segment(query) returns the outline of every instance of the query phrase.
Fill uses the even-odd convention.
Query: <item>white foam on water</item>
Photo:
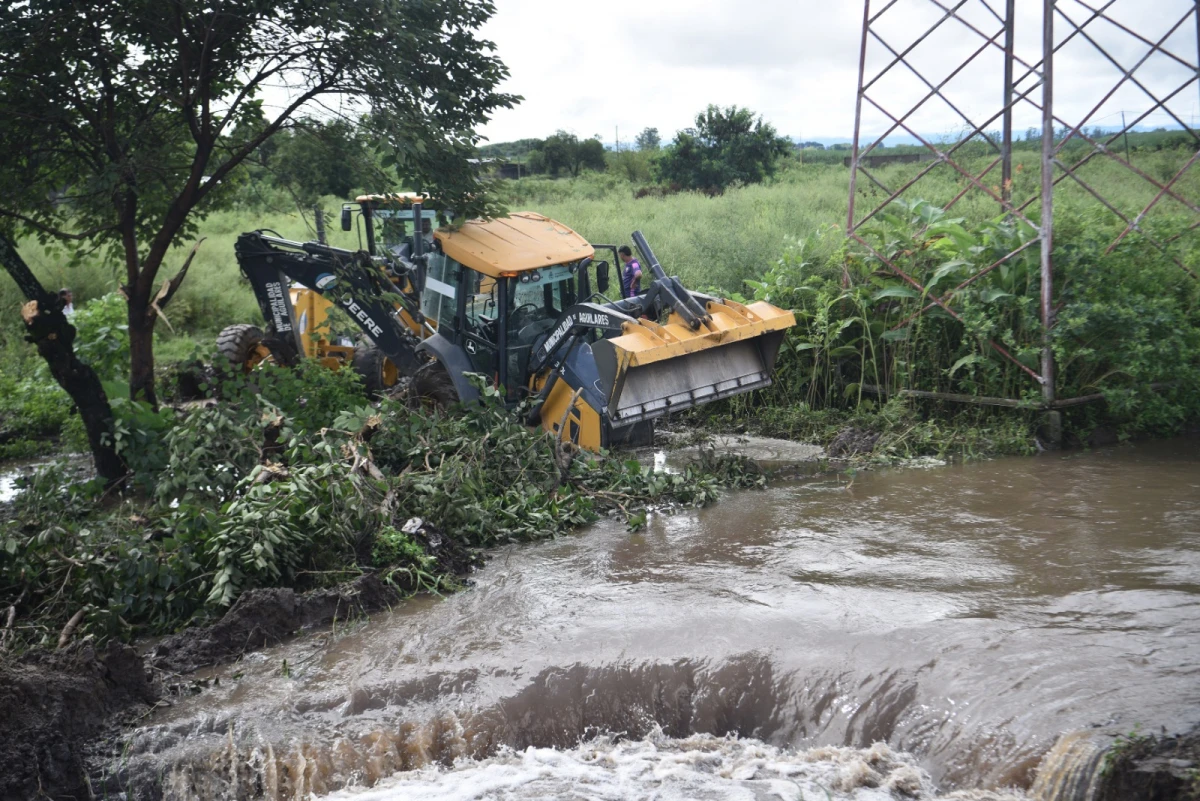
[[[530,747],[522,751],[507,749],[486,760],[460,760],[451,768],[436,766],[398,773],[369,789],[351,788],[323,797],[327,801],[530,801],[537,799],[604,801],[693,801],[859,801],[932,800],[938,797],[927,774],[908,757],[880,742],[867,749],[824,747],[799,752],[780,749],[755,740],[700,735],[682,739],[653,736],[635,741],[601,737],[568,750]],[[951,797],[981,801],[1024,801],[1025,796],[974,791]]]

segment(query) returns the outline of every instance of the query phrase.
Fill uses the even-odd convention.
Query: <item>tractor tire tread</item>
[[[377,346],[364,344],[360,344],[355,347],[353,358],[353,366],[355,370],[362,379],[367,393],[372,396],[382,394],[391,388],[385,384],[383,376],[384,364],[387,357]]]
[[[435,406],[444,409],[451,406],[460,400],[458,392],[446,367],[439,361],[433,360],[420,367],[414,374],[412,380],[412,390],[417,398],[431,403]]]
[[[262,342],[264,335],[262,330],[257,326],[250,324],[234,324],[227,327],[221,331],[216,340],[218,352],[232,363],[239,366],[244,366],[252,350]]]

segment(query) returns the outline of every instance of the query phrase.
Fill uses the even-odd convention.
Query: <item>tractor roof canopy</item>
[[[517,212],[507,217],[488,220],[471,220],[456,229],[442,228],[434,233],[446,255],[467,267],[492,277],[501,277],[503,273],[520,272],[579,260],[594,255],[594,249],[584,238],[568,227],[534,212]]]
[[[413,203],[418,202],[427,204],[431,202],[427,196],[413,192],[403,192],[399,193],[372,194],[355,197],[355,202],[373,207],[392,206],[403,208],[410,208]]]

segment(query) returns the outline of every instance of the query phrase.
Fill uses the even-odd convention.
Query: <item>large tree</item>
[[[564,170],[573,176],[578,176],[583,169],[602,171],[606,168],[605,151],[602,143],[596,138],[580,140],[575,134],[560,130],[544,141],[541,151],[544,159],[544,165],[547,172],[556,177]]]
[[[495,11],[489,0],[141,0],[40,0],[6,3],[0,13],[0,233],[68,242],[77,254],[102,251],[122,264],[128,301],[132,397],[156,403],[152,347],[162,269],[172,249],[194,234],[198,220],[220,201],[222,183],[262,145],[303,115],[370,115],[376,140],[390,149],[385,162],[420,189],[433,192],[465,214],[488,211],[475,172],[467,162],[478,142],[474,130],[494,109],[512,106],[519,98],[495,91],[507,70],[476,31]]]
[[[791,151],[791,142],[777,135],[775,128],[748,109],[731,106],[723,109],[710,104],[705,111],[697,115],[695,128],[682,130],[658,161],[659,178],[668,183],[677,183],[686,188],[718,194],[734,183],[757,183],[774,174],[778,158]]]
[[[661,143],[661,138],[658,129],[654,127],[648,127],[636,136],[635,141],[636,146],[639,151],[655,151],[659,150]]]
[[[300,120],[293,131],[276,137],[272,144],[278,145],[265,163],[274,181],[288,188],[304,203],[311,204],[323,196],[330,195],[344,198],[357,188],[388,188],[375,166],[376,161],[362,129],[345,120],[336,119],[325,122],[319,119]]]

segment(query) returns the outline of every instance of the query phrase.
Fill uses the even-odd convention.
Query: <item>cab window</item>
[[[509,278],[508,294],[511,299],[508,320],[509,375],[515,388],[517,377],[524,376],[533,346],[538,339],[553,327],[554,323],[563,312],[577,302],[577,286],[574,265],[555,265],[549,267],[527,272],[516,278]]]
[[[574,269],[567,265],[557,265],[529,272],[511,280],[512,311],[517,321],[525,325],[546,320],[553,321],[568,308],[576,303],[577,294]]]
[[[498,280],[472,270],[467,269],[464,278],[466,297],[465,305],[466,323],[469,330],[494,342],[496,337],[495,324],[498,312]]]
[[[456,293],[461,265],[441,252],[434,251],[428,255],[425,290],[421,298],[421,311],[424,316],[436,322],[438,326],[446,325],[452,327],[456,309]]]

